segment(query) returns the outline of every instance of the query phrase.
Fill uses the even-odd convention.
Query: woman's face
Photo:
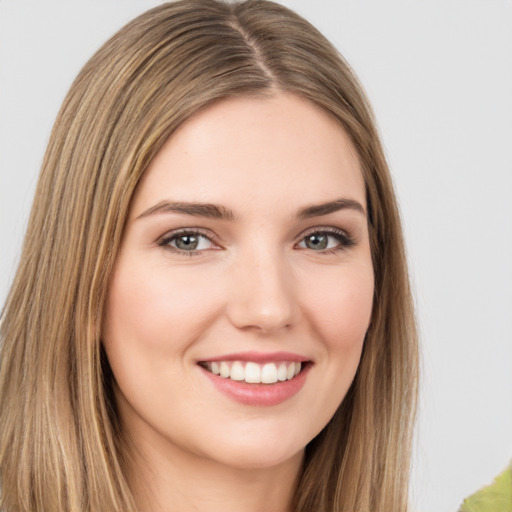
[[[109,290],[104,330],[104,346],[115,377],[115,390],[122,424],[136,445],[240,468],[270,467],[298,457],[307,443],[322,430],[339,406],[354,378],[371,314],[374,285],[366,213],[365,188],[358,157],[345,131],[322,111],[294,95],[280,93],[266,99],[233,98],[207,108],[183,124],[158,153],[137,188]]]

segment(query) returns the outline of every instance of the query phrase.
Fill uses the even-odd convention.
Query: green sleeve
[[[512,512],[512,465],[498,476],[490,486],[485,487],[465,500],[460,508],[459,512]]]

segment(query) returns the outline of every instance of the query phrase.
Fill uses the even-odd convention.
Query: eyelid
[[[314,234],[324,234],[338,239],[339,243],[339,247],[332,249],[327,249],[324,251],[316,251],[317,253],[322,254],[322,252],[332,253],[333,251],[346,249],[353,246],[356,242],[353,236],[350,235],[346,230],[339,228],[331,226],[315,226],[301,233],[299,240],[296,245],[300,243],[307,237]]]
[[[350,238],[349,234],[346,230],[337,227],[329,226],[315,226],[307,229],[299,235],[300,239],[310,234],[318,233],[339,234]]]
[[[215,249],[223,248],[215,234],[208,230],[202,228],[188,227],[186,228],[180,228],[166,232],[166,233],[157,239],[156,244],[173,252],[180,254],[192,255],[205,252],[205,249],[197,250],[183,251],[168,244],[174,238],[180,235],[187,234],[201,236],[209,240],[212,244],[216,246]]]

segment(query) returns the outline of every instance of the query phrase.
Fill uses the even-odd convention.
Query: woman
[[[192,0],[161,5],[131,22],[96,53],[77,77],[58,116],[43,165],[20,265],[2,316],[0,459],[3,510],[207,510],[398,511],[407,509],[408,462],[417,380],[417,347],[400,224],[389,174],[368,104],[352,72],[330,44],[309,23],[277,4],[255,1],[230,5],[209,0]]]

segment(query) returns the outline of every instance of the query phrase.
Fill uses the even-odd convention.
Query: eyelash
[[[319,254],[334,254],[339,251],[347,249],[355,245],[355,240],[343,230],[330,227],[328,228],[313,228],[303,234],[299,242],[300,243],[304,242],[307,238],[313,235],[326,235],[337,240],[338,246],[320,251],[315,251],[309,248],[310,250]],[[217,245],[215,239],[209,232],[207,233],[199,229],[184,229],[166,234],[157,242],[158,246],[162,247],[176,254],[191,257],[205,251],[203,250],[192,250],[188,251],[171,246],[171,242],[185,235],[205,238],[215,245]]]
[[[201,253],[204,250],[194,250],[186,251],[170,245],[172,241],[177,239],[181,236],[186,236],[184,235],[200,237],[207,238],[212,244],[217,245],[215,239],[210,232],[206,233],[199,229],[183,229],[176,231],[172,232],[165,235],[156,243],[160,246],[176,254],[186,256],[193,256]]]
[[[355,241],[346,231],[336,228],[331,227],[327,228],[314,228],[310,230],[303,234],[299,243],[301,243],[307,238],[313,235],[326,235],[333,238],[337,240],[338,246],[320,251],[313,251],[322,254],[334,254],[339,251],[347,249],[355,245]]]

